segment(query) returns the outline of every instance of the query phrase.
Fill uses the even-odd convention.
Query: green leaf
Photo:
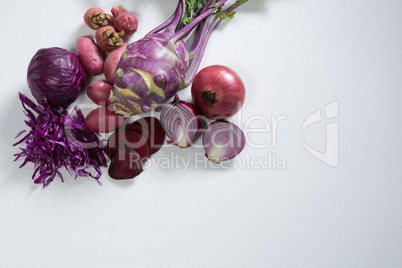
[[[197,5],[197,8],[200,9],[204,7],[205,5],[205,0],[201,0],[203,1],[199,1]]]
[[[224,6],[220,6],[214,13],[211,14],[215,15],[215,18],[217,18],[221,16],[222,12],[222,7]]]
[[[183,20],[183,24],[186,25],[190,23],[193,19],[194,18],[188,17],[184,17]]]
[[[182,22],[183,20],[183,24],[186,25],[192,21],[196,15],[198,11],[198,10],[202,9],[205,5],[205,0],[185,0],[186,4],[186,8],[184,16]]]
[[[226,14],[221,15],[220,18],[222,19],[229,18],[227,19],[232,19],[234,17],[235,13],[233,10],[232,12],[230,12]]]

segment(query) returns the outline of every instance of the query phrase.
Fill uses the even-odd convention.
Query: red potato
[[[125,121],[125,117],[123,115],[115,113],[110,106],[103,106],[98,108],[91,111],[87,116],[85,120],[85,123],[88,129],[94,132],[99,133],[109,133],[116,130],[118,128],[123,125]]]
[[[128,43],[123,43],[120,47],[114,50],[108,54],[105,60],[104,65],[104,73],[105,77],[108,82],[113,83],[114,81],[114,76],[116,71],[117,65],[118,64],[123,53],[128,45]]]
[[[104,56],[102,52],[91,37],[87,36],[80,36],[76,41],[75,45],[76,53],[80,62],[81,62],[84,67],[85,71],[89,74],[94,76],[101,74],[103,70],[104,60]]]
[[[109,103],[109,99],[113,85],[107,81],[99,80],[98,81],[94,81],[90,83],[87,89],[87,96],[95,103],[99,105],[107,106],[111,103]]]

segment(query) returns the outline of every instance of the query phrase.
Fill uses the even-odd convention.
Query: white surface
[[[154,172],[151,167],[133,181],[114,181],[104,174],[101,188],[94,180],[65,178],[64,184],[57,180],[45,189],[31,181],[32,167],[17,169],[21,162],[13,163],[13,155],[19,151],[11,146],[14,136],[25,127],[22,109],[17,96],[18,91],[30,95],[26,83],[26,68],[32,56],[39,48],[55,46],[73,49],[75,39],[80,35],[94,33],[83,25],[82,16],[86,9],[96,5],[108,11],[113,4],[122,4],[139,17],[140,27],[133,39],[137,39],[171,15],[177,0],[85,1],[6,1],[3,5],[0,80],[2,84],[1,104],[0,243],[0,267],[312,267],[400,267],[402,263],[402,193],[401,97],[402,77],[402,2],[387,0],[314,0],[251,0],[239,9],[234,20],[222,24],[211,37],[201,68],[216,63],[229,66],[240,74],[247,88],[247,98],[240,117],[233,120],[244,128],[264,128],[264,122],[273,123],[272,117],[281,118],[275,134],[266,132],[248,133],[248,144],[241,156],[249,155],[256,162],[251,166],[242,168],[232,162],[230,166],[219,168],[196,166],[195,154],[203,151],[194,147],[184,151],[168,146],[155,155],[155,160],[173,156],[181,160],[191,159],[189,169],[174,166],[175,158]],[[327,107],[337,118],[328,119],[334,129],[339,125],[339,158],[332,152],[333,167],[315,158],[303,147],[301,126],[306,125],[303,138],[307,148],[324,152],[327,120],[307,126],[308,117],[331,102],[336,106]],[[267,166],[269,154],[287,166]],[[329,146],[337,146],[336,132],[331,130],[334,138],[328,138]],[[189,89],[180,93],[183,99],[190,99]],[[266,148],[253,148],[252,144],[267,144]],[[265,168],[256,163],[265,157]]]

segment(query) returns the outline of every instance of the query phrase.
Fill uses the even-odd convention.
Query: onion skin
[[[191,88],[193,102],[206,117],[210,119],[226,119],[236,114],[240,110],[244,103],[245,99],[245,86],[238,74],[228,67],[220,65],[212,65],[203,69],[196,75]]]
[[[216,164],[218,164],[222,161],[233,159],[235,157],[244,149],[246,141],[244,134],[241,129],[232,123],[225,121],[215,121],[208,126],[205,130],[203,136],[203,144],[208,160]]]

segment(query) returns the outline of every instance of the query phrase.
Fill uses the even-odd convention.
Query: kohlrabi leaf
[[[186,10],[182,21],[184,25],[186,25],[190,23],[194,18],[197,14],[199,10],[203,8],[205,5],[205,0],[186,0]]]

